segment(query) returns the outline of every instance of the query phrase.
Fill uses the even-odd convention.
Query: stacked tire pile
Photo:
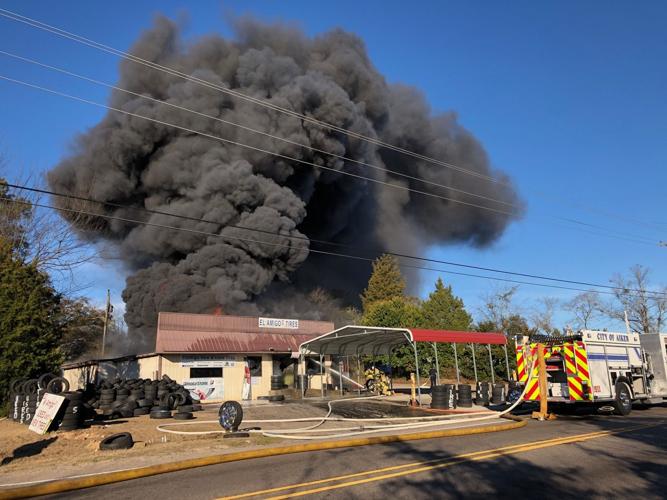
[[[491,403],[496,405],[505,403],[506,399],[506,388],[504,383],[497,383],[493,385]]]
[[[488,382],[478,382],[477,387],[477,392],[476,403],[479,405],[488,406],[489,404],[498,405],[506,402],[507,391],[504,383],[498,383],[492,384]]]
[[[49,383],[58,377],[49,373],[34,379],[15,379],[10,384],[10,399],[9,418],[17,422],[29,425],[34,417],[36,410],[44,395],[48,390]]]
[[[83,427],[87,412],[84,410],[83,403],[84,392],[80,391],[66,391],[61,394],[65,399],[55,420],[55,429],[63,431],[69,431],[78,429]]]
[[[476,389],[476,399],[475,401],[477,405],[484,406],[488,406],[490,402],[491,392],[491,384],[488,382],[478,382]]]
[[[173,417],[179,419],[189,419],[193,418],[192,412],[202,409],[199,402],[192,399],[188,390],[165,375],[161,380],[141,379],[134,379],[105,381],[96,388],[89,403],[103,414],[107,419],[122,418],[127,418],[149,414],[151,418],[171,418],[174,411]]]
[[[436,385],[432,387],[431,392],[432,399],[431,404],[431,408],[436,409],[455,409],[457,405],[456,391],[454,384],[445,384],[441,385]]]
[[[284,386],[283,375],[271,375],[271,381],[270,392],[268,398],[269,401],[274,402],[279,402],[284,400],[285,398],[283,390]]]
[[[472,393],[471,386],[467,384],[458,384],[458,394],[457,403],[459,407],[472,407],[473,402],[472,401]]]
[[[36,379],[16,379],[10,385],[10,410],[9,415],[11,419],[17,422],[29,425],[33,418],[39,405],[45,394],[56,394],[64,397],[64,401],[51,425],[50,430],[61,430],[66,431],[81,428],[85,420],[94,416],[94,412],[90,406],[83,403],[84,391],[69,391],[69,383],[65,379],[49,373],[43,375]]]

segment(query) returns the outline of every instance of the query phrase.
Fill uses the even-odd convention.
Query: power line
[[[381,171],[388,172],[394,175],[443,188],[453,191],[508,206],[520,212],[523,207],[505,201],[459,189],[452,186],[432,181],[387,168],[372,164],[346,156],[337,154],[286,138],[278,136],[212,115],[201,112],[144,94],[136,92],[64,69],[0,49],[0,54],[70,76],[147,100],[210,119],[224,124],[233,126],[247,131],[277,140],[322,154],[328,155],[345,161],[354,163]]]
[[[392,252],[382,252],[400,258],[416,260],[472,269],[556,282],[628,292],[657,294],[664,295],[660,292],[633,289],[595,283],[557,278],[540,275],[516,272],[461,263]],[[195,222],[201,222],[221,225],[220,223],[203,219],[147,209],[142,207],[135,207],[115,203],[99,201],[94,199],[9,183],[4,183],[9,187],[16,189],[34,192],[116,207],[189,220]],[[124,221],[145,224],[151,226],[182,230],[207,235],[217,235],[215,233],[163,225],[119,217],[92,213],[78,209],[70,209],[45,205],[45,208],[49,208]],[[306,237],[285,235],[258,229],[229,225],[229,227],[262,233],[289,239],[295,239],[354,248],[350,245],[341,244],[320,240],[311,240]],[[377,258],[348,254],[344,254],[310,249],[311,252],[372,262]],[[412,267],[423,270],[447,272],[469,276],[520,283],[515,280],[468,274],[410,265],[401,263],[405,267]],[[224,236],[242,241],[275,246],[288,246],[231,236]],[[589,291],[581,289],[575,289],[581,291]],[[522,283],[538,285],[534,283]]]
[[[247,101],[288,115],[330,130],[334,130],[343,134],[432,163],[496,183],[510,187],[510,183],[494,177],[490,176],[424,155],[357,133],[277,105],[266,100],[250,96],[240,92],[179,71],[174,69],[139,57],[74,33],[6,9],[0,9],[0,16],[61,37],[129,60],[148,67],[198,84]],[[641,220],[600,210],[596,208],[586,208],[589,211],[650,227],[664,229]],[[580,221],[571,221],[576,224],[580,224]],[[581,202],[575,201],[575,203],[581,206]]]
[[[72,213],[136,224],[170,230],[180,231],[224,239],[228,239],[277,247],[291,248],[290,245],[266,242],[233,236],[180,227],[154,223],[121,217],[102,214],[76,209],[71,209],[5,197],[0,197],[0,201],[8,202]],[[398,262],[399,267],[411,269],[431,271],[441,273],[505,282],[573,291],[590,292],[591,290],[587,289],[531,282],[488,276],[425,267]],[[311,253],[362,261],[372,263],[375,259],[363,257],[319,250],[307,249]],[[595,291],[595,293],[615,295],[612,291]],[[623,293],[630,293],[630,290],[623,289]]]
[[[320,169],[331,171],[344,175],[395,188],[460,204],[514,217],[521,214],[476,204],[453,198],[415,189],[398,184],[391,183],[317,164],[271,151],[203,132],[124,110],[38,85],[1,75],[0,79],[69,99],[99,107],[181,130],[219,141],[271,155],[277,157]],[[599,235],[626,240],[645,245],[655,246],[655,242],[644,237],[629,238],[610,231],[611,234],[592,233]],[[567,218],[553,217],[556,219],[586,227],[609,231],[605,228]]]
[[[221,92],[294,117],[330,130],[336,131],[352,137],[426,161],[433,163],[496,183],[511,186],[508,182],[468,169],[402,148],[356,132],[334,125],[277,105],[266,100],[250,96],[236,90],[230,89],[197,77],[192,76],[169,67],[155,63],[96,41],[56,27],[29,17],[4,9],[0,9],[0,16],[7,18],[56,35],[129,60],[136,63],[164,72]]]

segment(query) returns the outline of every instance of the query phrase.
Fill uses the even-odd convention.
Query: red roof
[[[438,330],[414,329],[410,329],[414,340],[418,342],[465,343],[490,344],[498,344],[502,345],[506,344],[506,338],[504,334],[495,332],[476,332],[460,331]]]
[[[159,313],[156,346],[157,353],[236,353],[297,352],[300,344],[334,329],[333,323],[321,321],[300,320],[298,328],[259,328],[259,317],[250,317],[174,313]]]

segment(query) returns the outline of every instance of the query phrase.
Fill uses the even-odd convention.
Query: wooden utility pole
[[[107,292],[107,296],[105,310],[103,329],[102,343],[101,350],[101,357],[104,357],[105,353],[105,349],[106,337],[108,326],[111,307],[110,298],[110,291],[108,288]]]

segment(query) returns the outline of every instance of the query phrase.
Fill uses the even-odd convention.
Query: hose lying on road
[[[488,415],[488,411],[473,412],[463,415],[446,415],[434,416],[369,418],[365,419],[359,418],[332,417],[334,403],[386,398],[385,396],[374,396],[363,398],[350,398],[328,401],[328,413],[323,417],[314,417],[287,419],[249,419],[242,422],[250,424],[317,422],[313,425],[294,429],[276,429],[260,430],[252,429],[247,432],[260,434],[267,437],[297,440],[313,440],[327,438],[338,438],[399,430],[421,429],[429,427],[476,422],[498,419],[510,412],[522,402],[527,388],[527,383],[517,401],[503,411]],[[217,419],[204,421],[183,422],[158,425],[157,430],[167,433],[200,435],[217,434],[225,434],[226,430],[202,431],[180,431],[169,428],[175,426],[218,423]],[[324,429],[317,429],[327,422],[358,422],[367,423],[389,421],[409,421],[405,423],[388,423],[384,425],[359,425],[352,427],[343,427]],[[534,361],[528,373],[532,373],[535,365]],[[335,434],[321,435],[326,432],[336,432]],[[316,434],[314,435],[297,435],[299,434]]]

